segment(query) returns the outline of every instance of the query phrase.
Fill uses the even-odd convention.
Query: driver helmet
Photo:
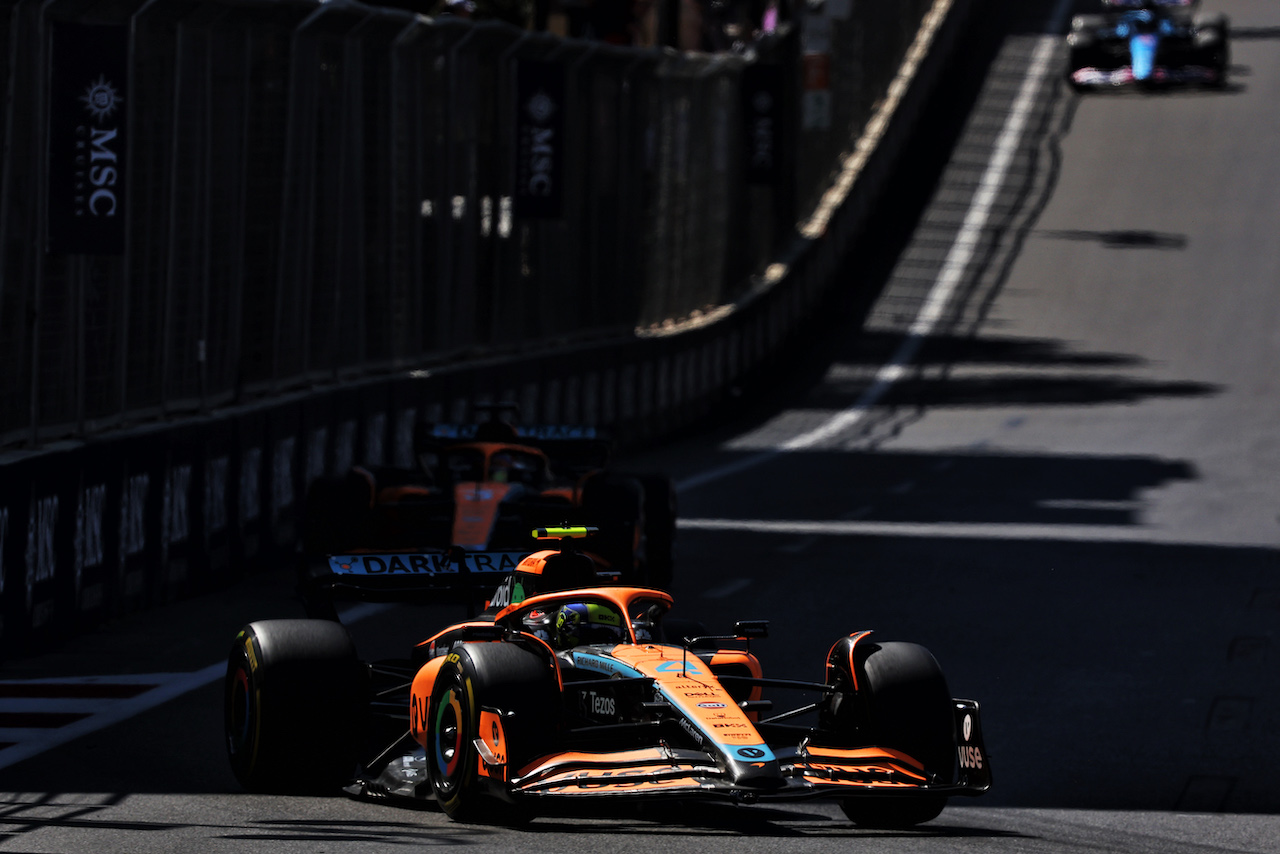
[[[509,481],[513,465],[513,460],[510,454],[503,452],[495,454],[491,459],[489,479],[495,482],[504,483]]]
[[[621,617],[614,609],[604,604],[586,603],[567,603],[558,610],[555,622],[555,637],[557,648],[564,650],[584,644],[620,644],[625,638]]]

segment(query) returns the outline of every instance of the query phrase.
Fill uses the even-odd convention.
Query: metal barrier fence
[[[192,417],[176,417],[126,429],[106,430],[85,421],[85,439],[25,448],[0,448],[0,656],[37,651],[112,617],[225,587],[246,573],[289,562],[300,497],[320,474],[344,472],[354,463],[412,465],[412,430],[417,421],[464,420],[477,402],[515,399],[530,422],[605,424],[622,443],[653,440],[697,421],[744,389],[778,376],[787,342],[802,342],[807,325],[842,284],[831,277],[848,247],[893,188],[894,175],[911,167],[900,154],[911,134],[926,124],[930,93],[959,44],[969,0],[935,0],[882,106],[843,165],[839,191],[829,194],[830,210],[810,222],[775,256],[767,278],[710,321],[565,344],[529,341],[524,349],[412,371],[393,371],[226,406]],[[72,126],[85,148],[70,147],[70,163],[83,156],[85,203],[109,211],[113,195],[155,182],[150,200],[126,199],[160,234],[104,233],[74,225],[58,236],[61,249],[74,240],[107,247],[121,240],[124,257],[102,254],[64,259],[26,248],[24,234],[41,234],[35,214],[44,183],[36,157],[67,157],[68,151],[45,141],[42,128],[63,127],[40,117],[42,79],[58,92],[59,74],[45,76],[38,56],[51,42],[15,36],[12,52],[31,62],[11,64],[10,111],[5,115],[4,256],[0,322],[12,321],[15,299],[29,325],[29,336],[15,343],[9,323],[0,347],[20,355],[38,331],[43,349],[30,358],[45,371],[40,381],[59,381],[47,364],[63,353],[49,323],[63,321],[80,375],[68,379],[73,405],[134,394],[124,370],[150,370],[166,385],[177,381],[145,360],[173,358],[162,343],[134,356],[132,311],[159,313],[158,327],[176,336],[199,328],[212,358],[217,346],[276,356],[276,340],[249,340],[244,305],[277,306],[288,294],[279,282],[297,257],[312,266],[322,251],[327,263],[348,265],[355,247],[341,230],[359,227],[362,240],[375,220],[395,223],[405,199],[422,206],[413,222],[450,230],[456,244],[481,193],[457,192],[464,217],[441,217],[420,202],[477,185],[455,166],[430,160],[447,143],[473,158],[480,141],[497,139],[493,127],[480,120],[458,132],[417,107],[418,88],[445,84],[437,77],[483,38],[478,32],[453,55],[428,52],[418,40],[449,37],[442,28],[416,19],[394,37],[391,69],[404,81],[399,102],[360,94],[378,90],[378,41],[394,28],[395,16],[370,12],[357,24],[359,39],[324,46],[322,37],[351,32],[348,18],[315,19],[316,7],[285,2],[210,6],[167,4],[131,8],[134,43],[138,28],[171,33],[171,63],[145,67],[158,115],[146,114],[157,128],[186,128],[149,149],[160,162],[111,159],[123,140],[138,145],[139,123],[123,128],[102,123],[120,103],[110,86],[113,75],[99,74],[69,90],[72,103],[94,111],[93,121]],[[298,275],[309,318],[324,310],[340,329],[354,329],[349,350],[366,359],[367,291],[376,290],[398,312],[416,312],[430,319],[444,298],[476,308],[495,296],[481,287],[463,294],[443,294],[428,282],[441,268],[423,248],[425,229],[385,234],[392,264],[417,264],[425,279],[417,290],[394,298],[362,269],[364,292],[342,304],[317,305],[316,271]],[[664,144],[657,118],[652,143],[641,148],[654,176],[629,176],[649,194],[639,212],[610,210],[598,203],[597,234],[615,228],[605,212],[649,226],[655,209],[707,210],[711,202],[684,197],[697,180],[673,152],[685,151],[687,167],[707,162],[678,131]],[[656,73],[652,80],[636,77],[645,98],[624,100],[628,108],[666,116],[675,129],[696,127],[709,101],[699,101]],[[365,98],[358,126],[348,121],[348,107],[335,108],[311,74],[312,96],[292,70],[296,65],[347,77],[359,70],[360,85],[342,83],[343,99]],[[777,69],[747,63],[737,72],[742,91],[755,93],[738,104],[759,130]],[[630,311],[671,298],[643,291],[654,269],[676,269],[666,256],[677,250],[664,246],[661,264],[643,254],[613,266],[642,283]],[[402,174],[367,161],[380,121],[396,157],[420,170]],[[692,71],[679,56],[631,55],[713,87],[721,70]],[[691,227],[666,222],[664,242],[713,245]],[[117,14],[89,27],[53,33],[54,52],[80,37],[101,35],[102,22],[121,20]],[[501,199],[488,212],[490,234],[484,235],[484,208],[475,219],[475,241],[506,229]],[[535,220],[518,258],[541,258],[533,241],[556,220]],[[150,295],[128,279],[146,260],[160,283]],[[39,19],[41,5],[20,6],[12,19],[15,34]],[[746,148],[748,178],[767,173],[761,151]],[[230,168],[213,169],[209,154],[217,145],[233,149]],[[428,345],[438,328],[455,335],[452,315],[416,334]],[[304,223],[279,218],[284,198],[310,218]],[[198,290],[199,299],[177,305],[171,292],[177,285]],[[521,222],[518,208],[539,200],[511,200],[510,235]],[[207,371],[191,384],[213,408]],[[209,290],[237,280],[228,269],[254,281],[222,293]],[[181,74],[164,75],[185,51],[193,63]],[[443,187],[433,196],[419,195],[426,173]],[[785,192],[766,185],[748,184],[746,197]],[[801,146],[789,154],[791,166],[777,170],[785,184],[795,177],[795,157]],[[231,205],[234,216],[200,220],[219,205]],[[64,276],[23,279],[27,265]],[[136,61],[126,99],[140,99]],[[275,313],[255,330],[270,337],[277,329]],[[763,209],[749,206],[733,215],[739,225]],[[223,76],[232,75],[244,97],[228,95]],[[305,251],[288,257],[282,248],[306,239]],[[294,381],[284,374],[260,384],[267,389]],[[367,367],[351,357],[336,374]],[[231,123],[212,135],[200,135],[216,120]],[[155,243],[158,256],[148,260],[138,247]],[[547,47],[551,58],[579,44]],[[417,147],[427,137],[436,141],[425,153]],[[472,89],[458,89],[458,99],[476,96]],[[551,312],[539,316],[554,324],[562,319]],[[55,387],[38,390],[53,399],[60,391]],[[441,239],[439,251],[461,251]],[[48,294],[76,303],[60,307]],[[199,304],[195,319],[179,318]],[[303,325],[303,345],[315,332]],[[614,175],[612,162],[595,166]],[[416,241],[406,250],[400,233]],[[222,306],[220,321],[208,307]],[[131,183],[118,183],[123,168]],[[621,137],[619,151],[634,142]]]
[[[581,341],[624,337],[735,300],[794,226],[796,207],[810,204],[887,85],[929,1],[846,0],[837,16],[807,13],[797,27],[765,37],[744,55],[629,49],[529,32],[502,24],[426,18],[399,10],[311,0],[0,0],[0,31],[11,47],[1,73],[9,95],[3,117],[4,159],[0,191],[0,446],[32,446],[358,376]]]

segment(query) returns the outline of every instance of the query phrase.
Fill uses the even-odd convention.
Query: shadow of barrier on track
[[[753,647],[768,673],[818,673],[832,638],[863,627],[895,640],[895,628],[911,625],[910,639],[936,651],[954,695],[978,698],[996,783],[987,795],[955,804],[982,808],[979,817],[946,814],[919,833],[982,835],[983,822],[1000,809],[1170,810],[1275,814],[1274,769],[1280,745],[1259,735],[1280,726],[1280,687],[1272,677],[1277,646],[1271,630],[1280,611],[1280,549],[1158,541],[1133,520],[1027,515],[1027,505],[1012,500],[1004,516],[989,516],[964,533],[949,525],[897,527],[890,507],[860,528],[822,533],[708,527],[682,534],[682,554],[690,571],[679,579],[678,607],[696,606],[710,627],[747,615],[772,620],[773,637]],[[136,750],[146,721],[81,738],[73,750],[0,772],[12,791],[67,793],[64,823],[112,826],[109,813],[85,805],[91,793],[221,795],[237,789],[223,758],[217,684],[184,701],[187,715],[155,736],[182,740],[184,749]],[[1148,459],[1080,459],[1067,456],[1006,460],[988,456],[955,462],[969,467],[917,488],[934,496],[939,520],[972,499],[972,484],[1021,483],[1036,501],[1049,495],[1095,500],[1138,499],[1146,489],[1174,486],[1187,475],[1179,463]],[[851,831],[843,820],[802,805],[792,813],[764,804],[751,808],[606,811],[598,827],[657,834],[840,835]],[[700,586],[723,577],[716,557],[731,553],[730,539],[765,565],[746,592],[714,600],[696,595]],[[312,832],[306,820],[210,830],[267,839]],[[27,812],[7,798],[3,826],[58,821],[49,796]],[[387,807],[385,823],[394,830],[419,821],[439,832],[473,833],[429,812],[415,818]],[[956,455],[922,455],[912,460],[888,460],[905,475],[927,474]],[[873,460],[846,461],[838,454],[796,454],[800,466],[846,465],[845,476]],[[1046,523],[1036,536],[1002,537],[994,527],[1030,519]],[[1072,535],[1071,526],[1090,522],[1109,525],[1121,539]],[[554,809],[531,830],[563,832],[563,820]],[[797,517],[805,508],[784,508],[774,521]],[[766,568],[786,555],[787,573]],[[77,772],[69,782],[65,767],[73,757]],[[801,554],[794,547],[798,538],[810,541]]]
[[[1214,543],[1214,526],[1149,522],[1153,494],[1179,495],[1201,475],[1185,461],[1146,457],[984,453],[972,452],[906,453],[790,452],[752,469],[757,483],[835,484],[773,500],[765,490],[741,499],[730,490],[716,491],[714,504],[687,495],[682,501],[677,607],[693,607],[710,627],[744,617],[770,619],[775,639],[754,649],[767,673],[816,667],[831,639],[856,629],[875,629],[883,639],[915,641],[936,652],[954,695],[979,699],[995,785],[974,807],[1276,813],[1272,769],[1280,757],[1280,743],[1262,736],[1280,726],[1280,686],[1272,676],[1277,648],[1273,628],[1280,611],[1280,548]],[[719,454],[712,463],[726,467],[752,453]]]
[[[758,482],[817,482],[816,471],[839,495],[790,490],[786,499],[718,493],[714,519],[698,519],[696,495],[685,499],[689,514],[679,531],[682,572],[676,582],[676,606],[716,627],[746,616],[772,620],[772,638],[753,647],[768,673],[818,673],[832,638],[863,627],[881,631],[885,639],[909,639],[936,651],[954,695],[978,698],[997,785],[978,801],[957,800],[983,809],[984,816],[939,820],[918,834],[981,836],[984,818],[1003,808],[1190,811],[1275,813],[1274,770],[1280,744],[1260,736],[1280,728],[1280,685],[1273,679],[1280,597],[1278,548],[1191,542],[1197,533],[1143,525],[1143,512],[1154,492],[1177,492],[1200,475],[1187,461],[1145,456],[1086,456],[1045,453],[999,454],[972,452],[901,453],[793,452],[757,469]],[[65,753],[0,772],[23,791],[78,793],[99,793],[219,795],[235,789],[221,744],[220,684],[201,687],[156,742],[180,738],[183,750],[135,748],[149,721],[142,719],[76,741],[74,781],[68,782]],[[856,831],[804,808],[785,817],[767,805],[760,809],[610,815],[602,827],[654,834],[844,835]],[[286,839],[312,831],[304,821],[225,830],[251,838]],[[726,560],[745,553],[753,564],[739,574],[749,585],[712,596],[705,591],[724,584]],[[9,824],[37,825],[51,814],[43,808],[36,817],[6,810]],[[88,811],[65,820],[110,826],[110,817]],[[857,518],[832,518],[832,508],[867,506]],[[564,830],[554,814],[534,825],[533,832]],[[711,463],[728,464],[749,452],[720,452]]]

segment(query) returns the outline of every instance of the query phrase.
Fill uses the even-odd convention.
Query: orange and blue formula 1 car
[[[610,465],[611,442],[592,426],[517,425],[496,417],[513,407],[501,404],[477,409],[491,412],[490,421],[477,424],[418,424],[414,434],[416,469],[356,466],[340,476],[319,478],[309,485],[301,525],[297,586],[309,616],[334,619],[333,600],[396,601],[438,601],[446,590],[473,600],[511,572],[522,558],[537,549],[529,530],[550,525],[593,525],[598,531],[585,548],[602,570],[628,583],[665,588],[672,580],[677,496],[665,475],[616,472]]]
[[[922,646],[880,641],[864,630],[836,640],[826,655],[822,681],[767,678],[749,644],[768,635],[765,622],[742,621],[729,636],[686,636],[698,629],[664,619],[673,602],[669,594],[652,588],[576,586],[594,573],[594,565],[565,536],[559,550],[542,550],[525,558],[481,617],[449,627],[414,646],[408,661],[361,664],[343,625],[316,619],[254,622],[239,633],[231,651],[226,687],[226,735],[232,767],[241,783],[251,790],[285,792],[346,783],[349,794],[372,798],[434,800],[453,820],[507,824],[530,818],[552,802],[671,798],[750,802],[823,797],[838,800],[849,818],[861,826],[904,827],[933,819],[952,795],[981,795],[992,783],[977,702],[952,698],[936,661]],[[785,710],[774,704],[783,695],[801,698]],[[361,734],[381,731],[382,743],[366,743]]]

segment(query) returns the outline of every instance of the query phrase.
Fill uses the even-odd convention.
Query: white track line
[[[852,406],[834,415],[817,428],[796,436],[777,447],[677,481],[677,490],[687,491],[755,467],[791,451],[803,450],[829,440],[859,424],[869,412],[908,371],[926,337],[932,334],[945,315],[945,311],[972,260],[982,234],[991,216],[996,198],[1004,183],[1035,104],[1035,95],[1050,72],[1055,47],[1062,41],[1059,35],[1046,35],[1039,38],[1025,76],[961,226],[926,300],[891,360],[879,369],[873,383]],[[1061,29],[1072,0],[1059,0],[1050,27],[1054,33]]]
[[[224,661],[191,673],[145,675],[148,680],[160,678],[166,680],[152,690],[132,698],[106,701],[102,705],[102,710],[73,723],[46,731],[32,739],[22,741],[0,751],[0,770],[88,734],[128,719],[188,692],[204,686],[224,676],[227,666]]]
[[[227,669],[226,661],[220,661],[194,672],[84,678],[21,680],[26,684],[66,682],[160,683],[154,688],[133,698],[98,701],[100,710],[83,719],[60,727],[37,731],[26,731],[29,736],[0,751],[0,770],[86,735],[126,720],[187,693],[204,687],[223,678]],[[385,611],[390,606],[371,603],[362,603],[342,610],[342,621],[347,624],[358,621]],[[45,711],[53,710],[55,704],[47,707]]]
[[[1137,527],[1063,525],[1026,523],[850,521],[833,520],[732,519],[699,518],[678,520],[679,530],[787,535],[829,536],[906,537],[917,539],[963,539],[1043,541],[1150,543],[1192,545],[1207,545],[1179,536],[1179,531],[1159,530]]]

